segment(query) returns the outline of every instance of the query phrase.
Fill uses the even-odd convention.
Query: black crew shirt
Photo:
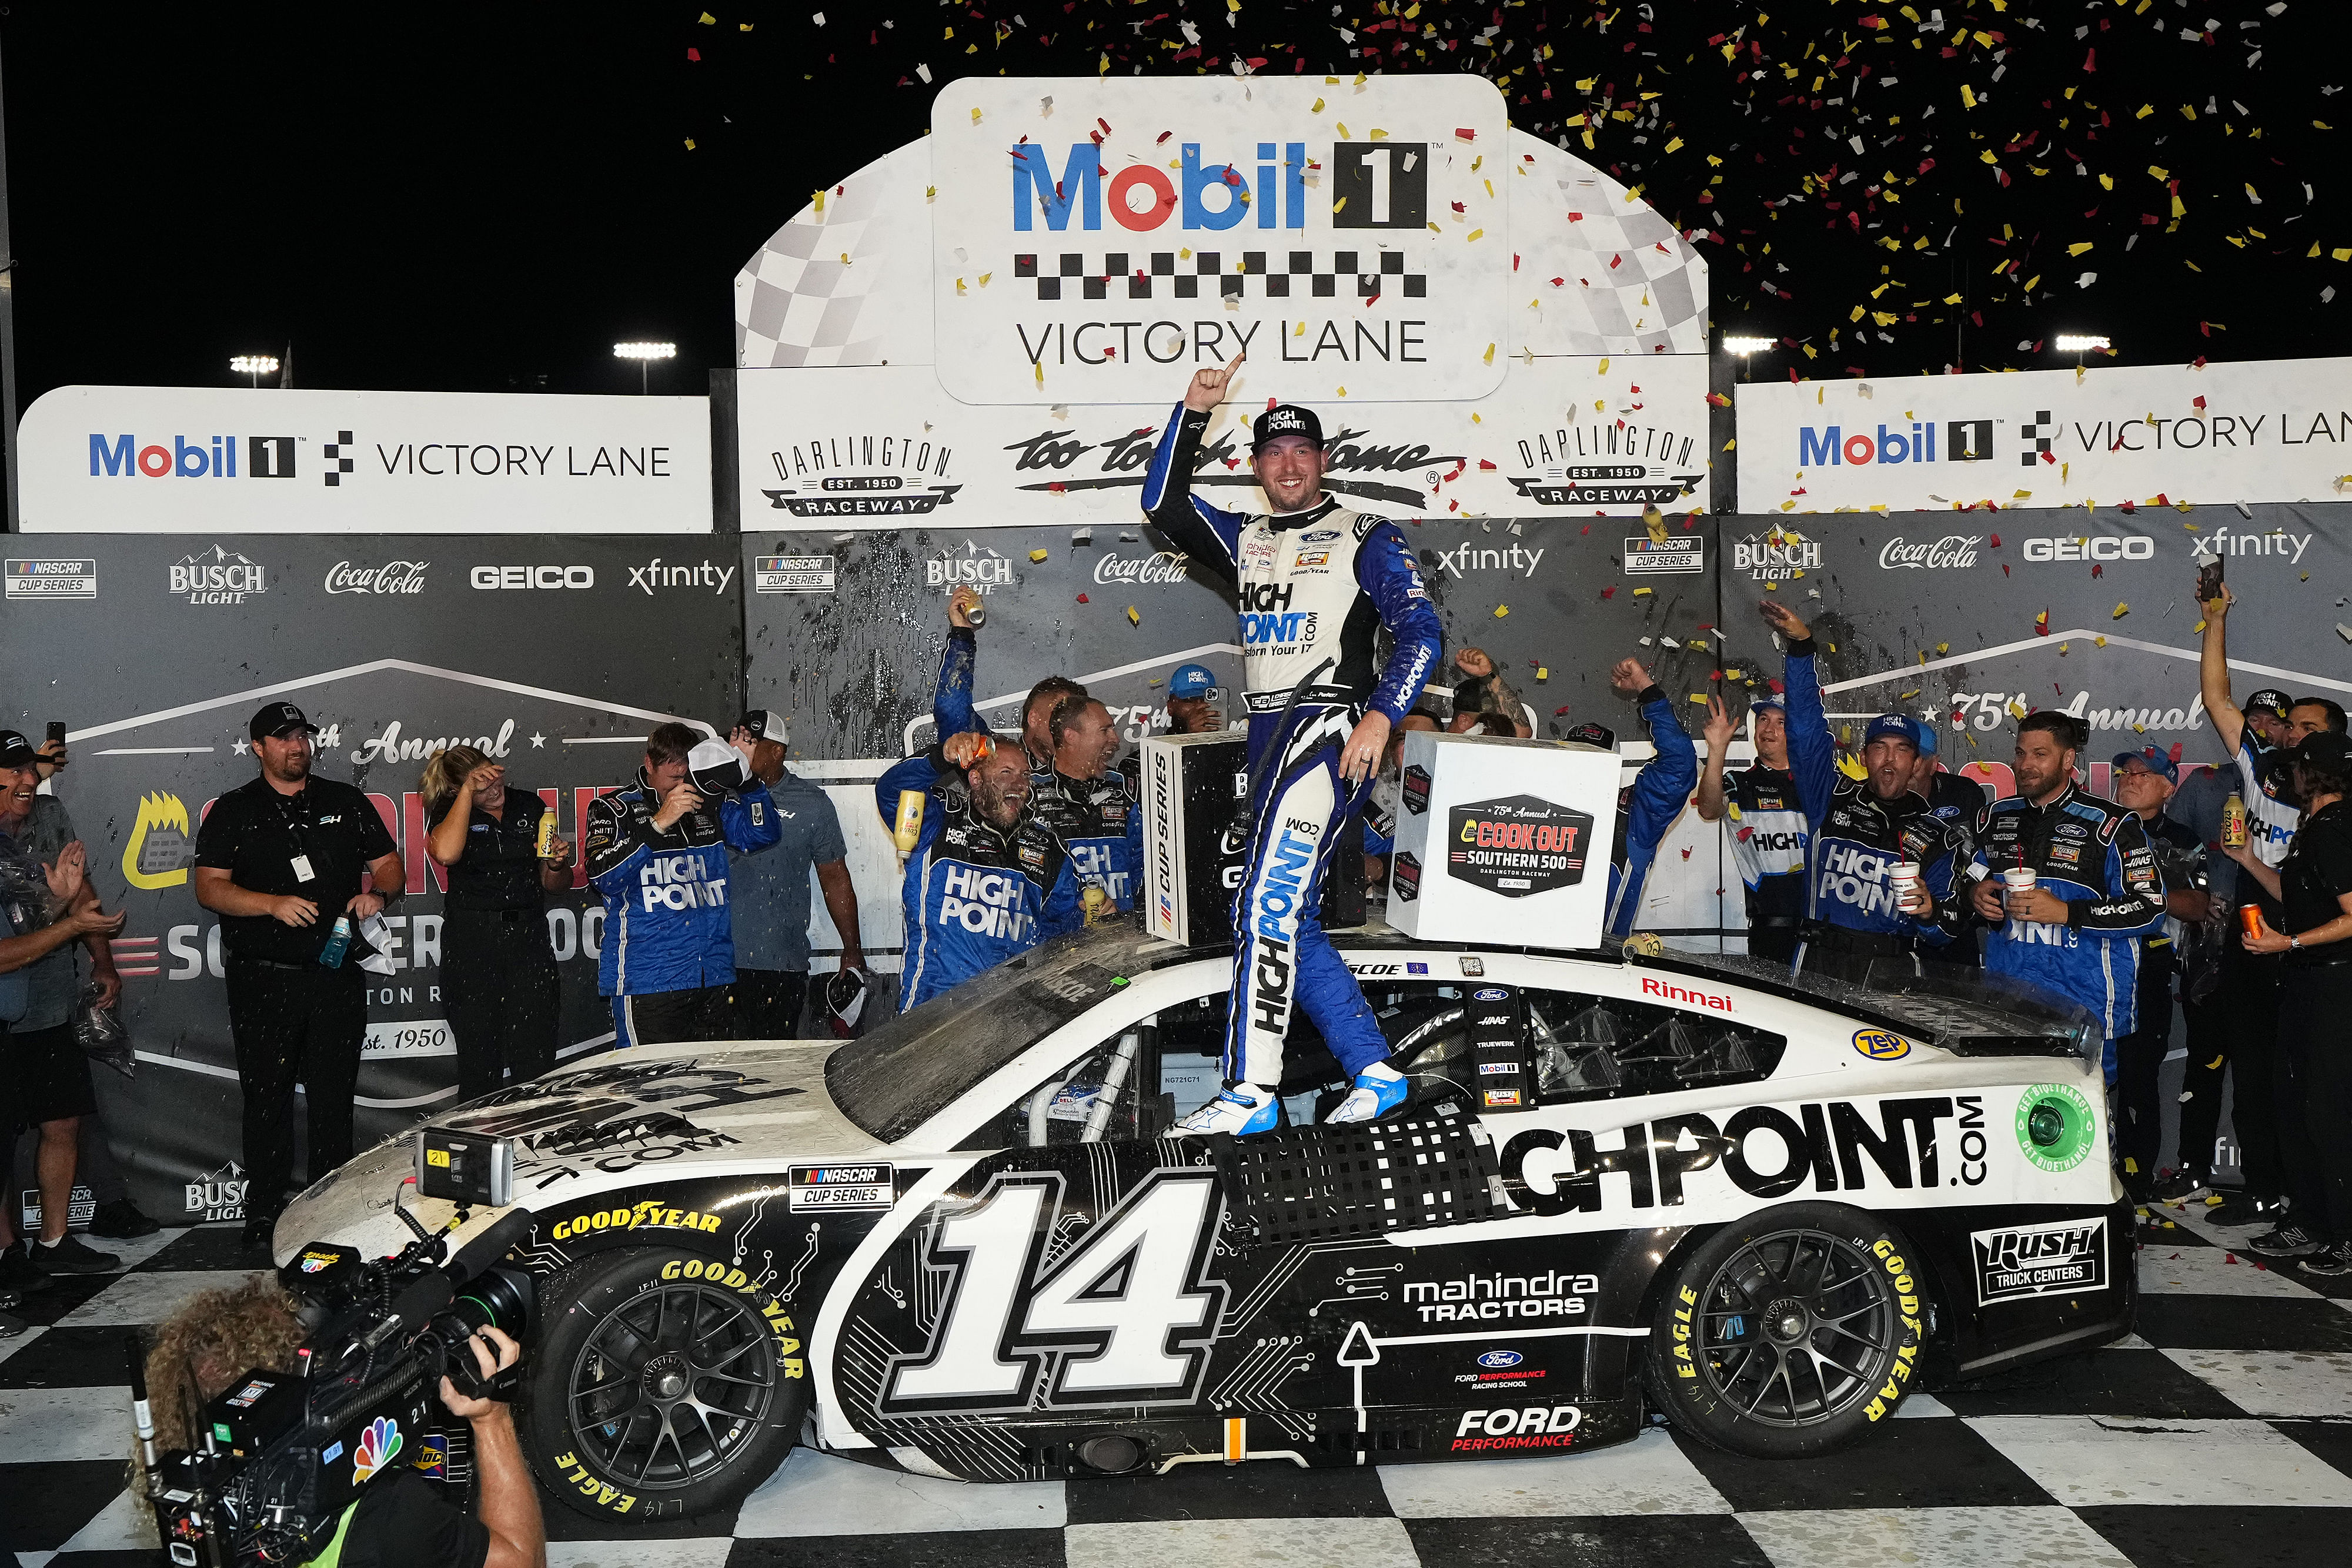
[[[2345,913],[2338,897],[2352,891],[2352,801],[2338,800],[2303,818],[2279,870],[2284,917],[2276,928],[2294,936],[2326,924]],[[2352,946],[2329,944],[2322,947],[2331,958],[2339,951],[2352,951]]]
[[[363,1488],[345,1534],[339,1560],[344,1568],[483,1568],[490,1542],[488,1528],[445,1497],[440,1487],[404,1463],[381,1479]]]
[[[317,962],[336,918],[361,890],[365,867],[397,850],[373,802],[355,787],[313,777],[293,796],[281,795],[260,777],[216,799],[197,833],[195,864],[227,871],[235,885],[257,894],[300,896],[316,904],[320,916],[310,927],[289,926],[268,915],[221,916],[223,937],[231,956],[294,964]],[[299,877],[294,860],[307,854],[313,875],[307,881]]]
[[[506,789],[502,818],[495,818],[476,805],[471,810],[461,859],[446,869],[446,911],[500,911],[544,908],[536,841],[542,816],[549,809],[542,798],[509,786]],[[449,805],[428,817],[428,832],[446,818]]]

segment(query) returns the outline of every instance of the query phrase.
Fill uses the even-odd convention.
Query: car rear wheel
[[[517,1412],[526,1451],[542,1483],[581,1513],[605,1521],[685,1518],[733,1506],[771,1474],[797,1440],[808,1403],[801,1330],[772,1296],[740,1268],[680,1251],[635,1249],[596,1255],[556,1278],[544,1290],[545,1326]]]
[[[1725,1227],[1689,1253],[1662,1298],[1652,1329],[1649,1379],[1654,1397],[1676,1426],[1715,1447],[1758,1458],[1796,1458],[1825,1453],[1852,1443],[1891,1417],[1912,1385],[1924,1336],[1924,1292],[1900,1231],[1874,1215],[1837,1205],[1814,1203],[1773,1207]]]

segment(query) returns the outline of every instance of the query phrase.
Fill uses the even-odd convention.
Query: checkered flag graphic
[[[1104,254],[1095,267],[1085,253],[1019,254],[1014,256],[1014,277],[1034,281],[1039,300],[1129,298],[1261,298],[1270,299],[1348,298],[1367,302],[1389,294],[1412,298],[1426,297],[1426,274],[1410,271],[1404,252],[1345,250],[1324,253],[1298,250],[1286,252],[1244,251],[1228,267],[1223,251],[1195,251],[1188,258],[1171,251]]]

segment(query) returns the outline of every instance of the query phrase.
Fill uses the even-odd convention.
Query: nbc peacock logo
[[[402,1449],[404,1441],[397,1422],[389,1416],[378,1416],[359,1437],[355,1452],[354,1483],[366,1480],[377,1470],[388,1465]]]
[[[162,791],[141,798],[133,827],[122,856],[121,868],[128,883],[134,887],[152,891],[186,883],[194,855],[188,812],[183,801],[174,795]]]

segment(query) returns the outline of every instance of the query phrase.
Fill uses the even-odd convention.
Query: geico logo
[[[1306,227],[1306,142],[1285,142],[1277,163],[1273,142],[1256,142],[1255,187],[1246,172],[1249,163],[1202,161],[1200,142],[1181,143],[1178,183],[1155,163],[1136,163],[1109,175],[1095,141],[1073,142],[1057,175],[1045,146],[1025,143],[1012,150],[1013,228],[1027,233],[1040,215],[1052,232],[1066,232],[1075,213],[1082,230],[1100,231],[1106,204],[1104,183],[1108,177],[1108,207],[1112,220],[1125,229],[1143,233],[1160,228],[1175,216],[1183,229],[1225,230],[1234,227],[1254,210],[1258,229]]]
[[[1455,1437],[1466,1437],[1476,1431],[1491,1437],[1539,1433],[1557,1434],[1573,1432],[1580,1422],[1580,1410],[1574,1406],[1506,1407],[1486,1411],[1467,1411],[1462,1416]]]
[[[473,589],[488,591],[585,589],[594,587],[594,568],[588,566],[478,566],[471,569],[470,582]]]
[[[1294,590],[1291,584],[1243,583],[1238,595],[1239,609],[1247,612],[1272,612],[1287,610],[1292,601]]]
[[[2022,558],[2029,561],[2058,561],[2140,559],[2152,559],[2155,552],[2152,538],[2078,537],[2074,538],[2030,538],[2022,540]]]
[[[1622,1206],[1640,1209],[1683,1205],[1686,1179],[1719,1168],[1743,1194],[1778,1199],[1811,1178],[1816,1192],[1900,1189],[1936,1192],[1948,1182],[1973,1188],[1985,1181],[1987,1144],[1981,1094],[1807,1103],[1793,1107],[1753,1106],[1739,1110],[1719,1126],[1710,1115],[1689,1113],[1622,1127],[1616,1148],[1600,1148],[1594,1131],[1533,1129],[1512,1137],[1501,1158],[1506,1191],[1514,1206],[1537,1213],[1600,1212],[1623,1193]],[[1958,1143],[1939,1141],[1937,1123],[1955,1120]],[[1958,1171],[1947,1172],[1944,1156],[1957,1147]]]
[[[1282,613],[1245,613],[1239,618],[1244,645],[1296,643],[1310,640],[1315,636],[1318,617],[1313,612],[1294,612]]]
[[[1597,1274],[1549,1270],[1528,1276],[1473,1275],[1444,1281],[1406,1282],[1402,1299],[1419,1312],[1423,1322],[1460,1322],[1580,1315],[1588,1310],[1582,1297],[1597,1294],[1600,1283]]]
[[[644,1200],[633,1207],[607,1210],[557,1223],[551,1233],[553,1239],[562,1241],[611,1229],[626,1230],[649,1228],[682,1228],[714,1233],[721,1221],[719,1215],[661,1207],[657,1200]]]

